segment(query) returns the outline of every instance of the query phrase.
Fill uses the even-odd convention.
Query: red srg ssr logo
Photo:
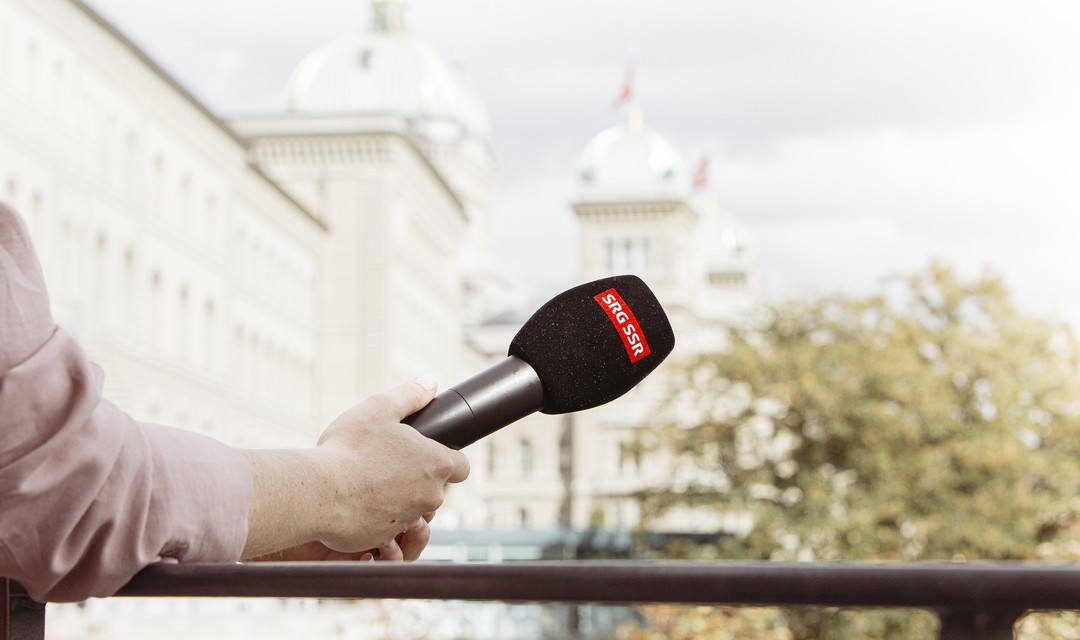
[[[651,352],[640,326],[629,307],[615,289],[611,288],[593,297],[603,309],[618,332],[631,362],[635,363],[649,355]]]

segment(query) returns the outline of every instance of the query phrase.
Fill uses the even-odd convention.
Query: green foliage
[[[644,625],[623,625],[614,633],[613,640],[691,640],[714,639],[721,640],[747,638],[758,640],[791,640],[791,634],[780,621],[781,616],[776,610],[748,608],[737,609],[720,607],[666,605],[639,605],[636,610],[648,624]]]
[[[920,274],[885,282],[880,295],[862,298],[832,296],[786,302],[770,310],[767,321],[755,330],[733,332],[728,350],[690,362],[673,375],[671,398],[654,421],[662,427],[662,440],[684,463],[679,484],[642,493],[643,512],[659,517],[676,504],[749,515],[751,527],[716,550],[722,557],[785,560],[931,560],[1073,559],[1079,556],[1072,535],[1080,508],[1077,497],[1080,486],[1080,348],[1067,326],[1026,316],[1015,309],[1000,279],[988,275],[970,283],[936,263]],[[845,637],[845,625],[834,616],[812,624],[794,637]],[[879,633],[862,637],[907,637],[881,619]]]
[[[937,625],[933,615],[923,611],[892,611],[888,612],[801,610],[787,612],[770,608],[739,608],[675,605],[641,605],[636,608],[646,624],[623,624],[612,636],[612,640],[789,640],[796,638],[842,637],[849,640],[854,639],[887,637],[892,630],[903,629],[913,638],[934,637]]]

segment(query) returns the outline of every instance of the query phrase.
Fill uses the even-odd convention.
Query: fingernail
[[[433,390],[437,387],[437,382],[434,376],[427,374],[416,377],[414,381],[428,391]]]

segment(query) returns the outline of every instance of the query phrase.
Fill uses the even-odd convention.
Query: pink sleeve
[[[103,375],[69,334],[53,324],[41,271],[20,218],[0,202],[0,574],[17,580],[38,601],[69,601],[112,594],[145,565],[161,561],[237,561],[247,535],[247,515],[252,489],[250,471],[241,453],[218,442],[190,432],[136,422],[101,396]]]

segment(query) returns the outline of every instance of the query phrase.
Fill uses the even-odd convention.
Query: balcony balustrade
[[[543,561],[495,563],[292,563],[155,565],[142,571],[114,597],[226,597],[365,599],[371,598],[558,603],[675,603],[736,606],[803,606],[854,609],[908,608],[929,610],[938,616],[940,640],[1001,640],[1013,637],[1014,623],[1029,610],[1080,610],[1080,566],[1016,563],[810,563],[611,561]],[[0,640],[39,640],[45,637],[45,606],[31,600],[17,584],[2,578],[0,592],[7,604],[0,615]]]

